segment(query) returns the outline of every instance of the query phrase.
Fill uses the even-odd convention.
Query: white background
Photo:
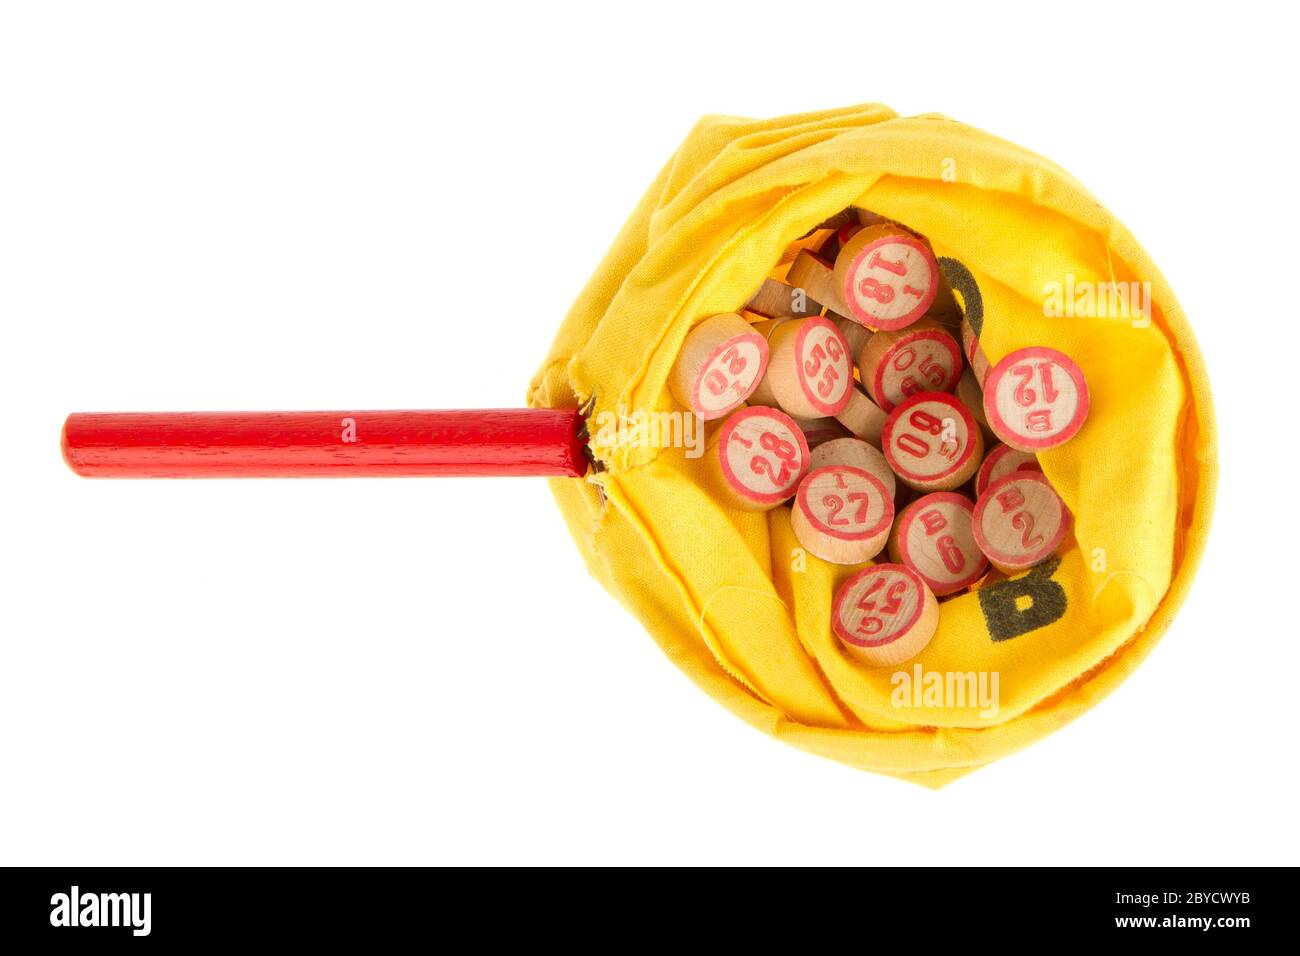
[[[1295,776],[1297,673],[1294,387],[1296,166],[1291,12],[1281,5],[1184,6],[798,3],[631,4],[5,3],[0,8],[0,376],[4,413],[0,602],[0,863],[50,864],[539,862],[676,863],[1296,863]],[[1148,663],[1102,705],[1063,731],[938,793],[842,767],[773,742],[717,706],[666,660],[640,626],[587,576],[543,481],[87,482],[68,473],[57,452],[60,423],[70,410],[498,406],[519,404],[554,330],[636,200],[700,114],[768,116],[875,100],[906,113],[943,111],[1056,159],[1114,209],[1160,262],[1199,333],[1217,395],[1223,474],[1215,531],[1192,596]]]

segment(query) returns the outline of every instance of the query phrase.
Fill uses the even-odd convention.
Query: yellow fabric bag
[[[905,224],[928,237],[991,363],[1017,347],[1046,344],[1073,356],[1088,378],[1093,403],[1087,425],[1069,444],[1040,454],[1041,466],[1076,518],[1058,560],[1011,580],[943,603],[939,632],[920,656],[897,668],[867,669],[842,653],[829,625],[832,593],[855,569],[798,557],[786,507],[755,515],[726,507],[708,491],[705,458],[596,435],[591,448],[605,469],[584,479],[552,479],[554,493],[592,574],[639,618],[670,658],[710,694],[753,725],[798,747],[856,766],[937,787],[1038,739],[1092,707],[1142,661],[1168,625],[1190,584],[1208,533],[1217,473],[1214,421],[1205,371],[1190,328],[1159,271],[1127,230],[1069,175],[1047,160],[972,127],[935,115],[902,118],[878,104],[759,121],[715,116],[701,120],[650,188],[566,319],[530,391],[530,405],[592,405],[592,415],[676,409],[665,382],[687,332],[708,315],[738,310],[799,238],[837,211],[855,204]],[[1111,283],[1150,283],[1149,319],[1117,316],[1069,297],[1074,290]],[[997,707],[917,694],[935,675],[997,674]],[[1065,316],[1047,315],[1043,304],[1057,286],[1065,290]]]

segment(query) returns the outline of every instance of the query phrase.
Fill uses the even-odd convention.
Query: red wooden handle
[[[185,477],[510,476],[580,476],[587,472],[580,411],[559,409],[496,410],[70,414],[61,435],[64,458],[77,474],[89,477],[144,478]]]

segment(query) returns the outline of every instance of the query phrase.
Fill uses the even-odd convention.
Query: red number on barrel
[[[879,633],[884,627],[883,615],[896,615],[901,608],[902,596],[906,592],[907,582],[902,580],[896,581],[886,589],[884,604],[880,608],[880,616],[874,616],[870,613],[877,609],[877,601],[872,597],[885,586],[885,579],[879,576],[863,595],[858,604],[858,608],[868,613],[858,624],[857,630],[867,636]]]
[[[753,472],[760,475],[766,475],[777,487],[783,487],[789,479],[792,463],[797,451],[794,444],[771,432],[764,432],[760,439],[760,446],[774,454],[780,465],[780,471],[776,472],[768,459],[762,456],[751,457],[750,465]]]

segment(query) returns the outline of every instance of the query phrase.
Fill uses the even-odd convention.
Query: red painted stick
[[[72,414],[64,424],[62,443],[64,459],[79,476],[121,478],[208,477],[494,476],[582,476],[587,470],[580,433],[582,415],[575,409],[513,409],[507,410]]]

